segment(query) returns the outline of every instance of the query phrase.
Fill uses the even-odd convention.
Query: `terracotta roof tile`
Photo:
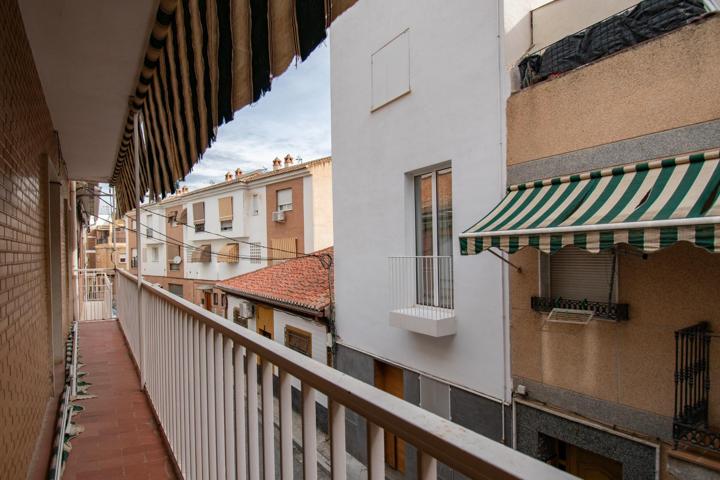
[[[280,264],[267,267],[242,275],[225,280],[217,284],[219,288],[242,295],[246,294],[256,297],[293,306],[297,306],[312,310],[322,314],[325,308],[330,305],[330,294],[327,283],[332,282],[333,268],[330,269],[330,277],[317,256],[328,254],[333,257],[333,246],[329,248],[315,252],[310,256],[287,260]]]

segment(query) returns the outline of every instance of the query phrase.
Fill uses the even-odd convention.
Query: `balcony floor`
[[[71,441],[72,449],[67,462],[63,478],[70,480],[101,479],[176,479],[173,467],[145,394],[139,387],[139,380],[117,321],[99,321],[94,322],[81,322],[79,326],[79,346],[80,362],[85,365],[79,370],[87,373],[81,380],[91,383],[88,393],[98,397],[92,399],[77,401],[85,410],[74,416],[74,422],[85,428],[84,432]]]

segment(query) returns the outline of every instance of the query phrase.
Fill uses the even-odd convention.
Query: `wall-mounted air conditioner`
[[[239,314],[240,318],[247,319],[254,317],[254,304],[247,302],[242,302],[238,304],[239,308]]]
[[[274,211],[272,214],[272,220],[275,222],[284,222],[285,220],[285,212],[283,211]]]

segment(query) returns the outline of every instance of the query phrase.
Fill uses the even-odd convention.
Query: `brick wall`
[[[46,404],[51,394],[50,359],[46,275],[47,178],[44,154],[57,158],[53,151],[54,139],[53,129],[16,0],[0,0],[0,131],[0,426],[0,475],[4,478],[26,478],[41,425]]]

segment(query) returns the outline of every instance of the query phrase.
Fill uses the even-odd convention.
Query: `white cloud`
[[[236,112],[234,120],[219,128],[216,141],[196,165],[183,183],[193,188],[222,180],[226,171],[233,171],[238,167],[245,171],[261,168],[271,168],[274,157],[283,157],[288,153],[296,157],[301,157],[306,161],[330,155],[330,85],[329,48],[324,44],[319,46],[305,62],[291,67],[281,76],[274,80],[271,91],[255,104]]]

